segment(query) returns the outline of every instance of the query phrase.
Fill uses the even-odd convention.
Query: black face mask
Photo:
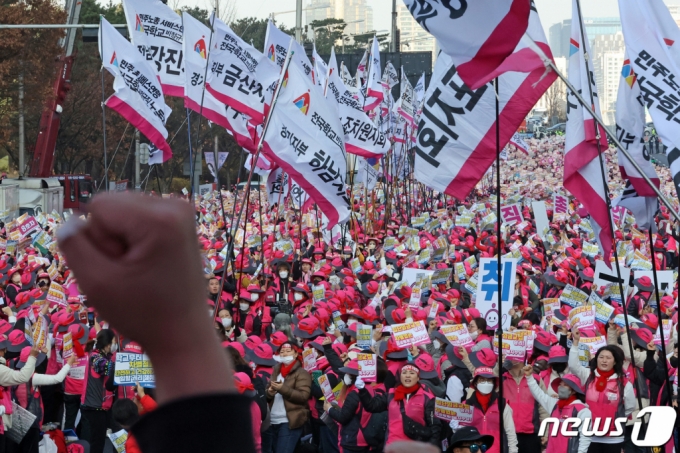
[[[671,367],[676,368],[678,368],[678,358],[674,357],[671,357],[669,360]]]
[[[556,372],[560,374],[564,372],[566,370],[567,364],[568,363],[555,363],[553,364],[552,365],[552,369]]]

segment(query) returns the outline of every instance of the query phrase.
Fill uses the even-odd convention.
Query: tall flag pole
[[[618,284],[622,300],[624,318],[627,335],[629,350],[633,352],[633,348],[627,312],[627,295],[624,290],[616,244],[612,247],[614,224],[612,218],[610,197],[601,146],[601,138],[606,142],[603,146],[607,147],[606,136],[597,123],[592,120],[591,125],[595,127],[595,139],[597,150],[597,156],[600,168],[602,185],[607,217],[607,224],[603,225],[599,218],[594,221],[600,228],[599,232],[595,229],[604,251],[605,264],[609,257],[608,248],[613,252]],[[596,111],[599,109],[599,100],[595,103],[596,94],[593,85],[595,85],[594,75],[591,74],[589,66],[590,48],[584,29],[580,4],[580,0],[573,0],[575,8],[572,14],[577,14],[582,50],[578,52],[579,64],[582,53],[585,67],[586,83],[590,100]],[[639,383],[637,379],[634,380],[639,409],[643,408]],[[574,39],[573,32],[576,25],[572,17],[572,42]],[[599,199],[596,199],[597,205],[589,205],[599,210]],[[591,219],[595,218],[592,210],[587,208],[591,215]],[[586,200],[579,199],[586,207]],[[610,228],[610,232],[606,232],[606,225]],[[588,140],[588,131],[586,131],[586,140]],[[588,121],[584,126],[588,129]],[[635,367],[634,361],[631,366]],[[584,74],[581,67],[581,74]],[[579,109],[582,113],[584,109]]]

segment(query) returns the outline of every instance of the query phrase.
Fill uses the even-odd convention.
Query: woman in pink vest
[[[585,395],[578,377],[572,374],[567,374],[552,381],[551,388],[558,397],[556,398],[543,391],[532,377],[533,371],[531,366],[525,366],[523,370],[526,381],[533,396],[552,418],[560,419],[559,424],[555,427],[548,425],[548,441],[546,453],[587,453],[591,442],[590,437],[581,435],[586,422],[591,419],[591,412],[586,404],[584,404]],[[561,434],[561,429],[564,419],[575,417],[581,419],[582,423],[579,429],[579,437],[567,437]]]
[[[390,389],[388,394],[380,395],[372,394],[366,389],[363,380],[357,377],[354,385],[359,391],[359,397],[363,409],[371,413],[378,413],[387,411],[387,424],[386,446],[394,442],[415,440],[429,443],[436,446],[440,446],[440,435],[442,427],[438,419],[434,417],[435,397],[419,383],[419,368],[410,362],[400,368],[398,385],[394,388]]]
[[[466,426],[474,426],[483,434],[498,437],[500,432],[500,419],[499,396],[496,390],[498,380],[491,367],[482,366],[475,369],[471,387],[475,389],[473,395],[467,399],[466,404],[474,407],[472,423],[466,423]],[[505,401],[503,413],[503,423],[506,436],[502,443],[503,447],[501,450],[501,442],[495,442],[485,453],[518,453],[518,443],[516,434],[512,408]],[[457,424],[455,422],[451,427],[455,429]]]
[[[587,403],[592,413],[593,420],[601,418],[599,427],[591,426],[591,430],[596,428],[603,433],[592,437],[589,452],[608,453],[620,453],[624,441],[625,421],[620,427],[614,421],[619,418],[626,418],[636,409],[636,402],[633,388],[630,382],[626,382],[623,371],[624,356],[623,352],[618,346],[610,345],[600,348],[591,362],[592,369],[583,367],[579,360],[578,344],[580,339],[580,332],[576,328],[572,332],[572,345],[569,356],[569,369],[584,383]],[[603,429],[608,426],[608,430]]]
[[[66,377],[64,394],[65,418],[64,429],[75,429],[77,416],[80,409],[81,401],[84,389],[85,375],[89,358],[89,354],[86,352],[84,347],[88,341],[89,335],[89,328],[82,324],[73,324],[67,328],[72,337],[72,350],[71,354],[75,356],[75,361]]]

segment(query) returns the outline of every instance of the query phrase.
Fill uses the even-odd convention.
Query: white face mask
[[[357,323],[357,320],[355,319],[348,319],[347,325],[350,326]]]
[[[479,333],[479,331],[475,331],[470,333],[471,338],[474,340],[478,337]]]
[[[302,293],[296,292],[295,291],[294,296],[295,301],[300,301],[304,299],[304,295]]]
[[[249,310],[250,306],[248,303],[240,303],[239,306],[240,306],[240,310],[245,312]]]
[[[352,378],[349,374],[345,374],[343,381],[346,386],[350,386],[352,383]]]
[[[494,387],[493,383],[488,382],[484,382],[482,383],[478,383],[476,387],[477,390],[481,393],[485,395],[490,394]]]
[[[259,295],[258,293],[254,293],[252,294],[251,295],[251,301],[255,302],[259,299]]]
[[[280,360],[282,364],[286,365],[290,365],[296,359],[292,356],[288,356],[284,357],[281,357]]]
[[[284,279],[288,278],[288,272],[286,271],[281,271],[283,272],[279,272],[279,274],[280,278]]]
[[[223,326],[228,329],[229,328],[231,327],[232,323],[232,318],[222,318],[222,322],[221,320]]]
[[[111,352],[114,353],[118,351],[118,345],[117,343],[113,343],[111,347]]]
[[[439,349],[441,345],[441,343],[437,340],[433,340],[433,345],[435,349]]]

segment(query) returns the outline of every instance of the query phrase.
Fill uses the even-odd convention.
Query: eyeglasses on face
[[[472,444],[466,447],[465,446],[462,448],[469,448],[471,453],[477,453],[480,451],[483,453],[487,452],[487,446],[483,444]]]

